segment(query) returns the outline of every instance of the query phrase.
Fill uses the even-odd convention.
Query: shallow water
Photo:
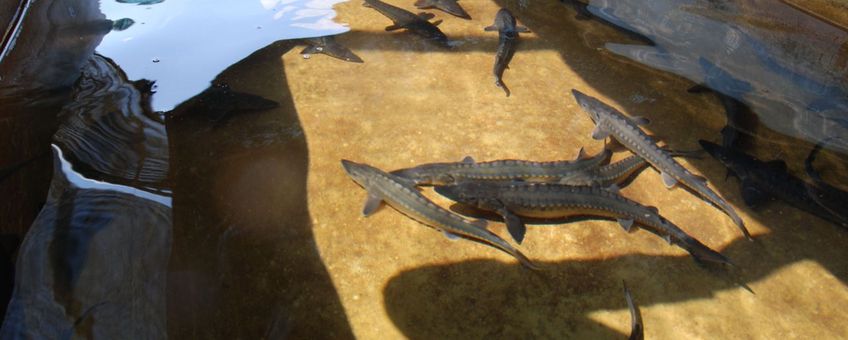
[[[630,333],[630,319],[620,282],[626,281],[641,312],[647,338],[838,338],[848,333],[846,229],[777,200],[747,207],[737,178],[725,179],[726,167],[708,155],[678,161],[704,178],[741,216],[757,241],[748,243],[726,215],[681,187],[666,189],[657,171],[645,169],[620,194],[652,207],[694,237],[730,258],[737,267],[700,266],[684,251],[643,230],[627,233],[613,221],[591,219],[528,226],[526,239],[518,248],[545,270],[533,273],[496,249],[466,240],[451,240],[388,207],[367,218],[361,215],[366,193],[349,178],[338,162],[343,158],[390,170],[472,157],[478,161],[502,159],[568,160],[583,146],[591,155],[604,147],[591,137],[594,124],[569,92],[574,88],[607,102],[630,116],[644,116],[652,122],[643,129],[674,150],[698,150],[700,139],[722,143],[727,107],[734,108],[735,148],[764,160],[785,160],[788,173],[812,184],[803,163],[815,143],[825,141],[815,166],[827,183],[844,189],[848,54],[844,16],[830,15],[847,6],[841,2],[687,1],[590,1],[591,18],[576,17],[583,3],[533,0],[523,9],[513,0],[459,2],[473,19],[467,21],[433,9],[453,47],[448,50],[408,32],[383,30],[392,21],[358,2],[316,1],[272,1],[207,4],[173,1],[33,2],[0,63],[0,159],[3,227],[0,231],[5,295],[13,297],[6,311],[0,337],[276,338],[624,338]],[[508,97],[493,84],[492,67],[499,34],[483,31],[503,6],[526,28],[503,80],[513,93]],[[346,62],[317,52],[302,57],[303,38],[346,32],[335,37],[365,63]],[[818,202],[837,214],[844,210],[844,195],[828,191]],[[446,209],[452,203],[426,187],[421,192]],[[509,241],[507,230],[496,216],[489,229]],[[686,92],[699,83],[715,92]],[[412,2],[389,2],[415,13]],[[629,151],[617,150],[612,161],[629,156]]]

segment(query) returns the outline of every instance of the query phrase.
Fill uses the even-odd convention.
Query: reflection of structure
[[[627,1],[593,0],[589,8],[594,13],[616,24],[644,35],[653,40],[656,47],[615,44],[606,44],[610,51],[662,70],[672,72],[736,98],[749,105],[760,117],[760,121],[772,129],[791,136],[817,141],[830,137],[848,135],[848,70],[844,61],[846,54],[843,46],[848,40],[848,33],[840,29],[817,20],[787,5],[770,1],[751,0],[740,2],[671,1],[635,0]],[[770,22],[792,22],[792,30],[773,26]],[[848,153],[848,144],[835,146]]]
[[[123,78],[119,70],[105,58],[94,56],[85,68],[77,87],[74,102],[65,106],[60,116],[62,122],[55,137],[54,156],[54,176],[47,202],[28,233],[19,253],[15,291],[0,335],[31,338],[62,338],[72,334],[109,338],[165,338],[165,274],[170,251],[171,230],[170,197],[143,190],[161,185],[168,168],[168,146],[163,123],[145,117],[142,102],[146,96]]]

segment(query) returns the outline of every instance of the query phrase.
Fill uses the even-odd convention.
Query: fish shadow
[[[811,237],[790,233],[778,232],[761,237],[753,244],[741,238],[721,251],[737,263],[738,267],[704,267],[691,260],[689,256],[653,256],[634,254],[611,258],[538,262],[544,269],[539,272],[530,271],[517,264],[486,260],[475,260],[449,264],[425,266],[404,271],[391,278],[383,289],[386,310],[397,327],[410,339],[521,338],[569,338],[620,339],[627,336],[622,330],[630,330],[630,317],[621,317],[620,323],[614,327],[604,325],[588,316],[593,313],[611,310],[626,310],[627,306],[621,290],[621,280],[627,281],[638,306],[644,307],[711,298],[717,294],[741,289],[739,281],[754,284],[790,264],[806,260],[828,263],[822,260],[832,256],[844,258],[848,253],[844,247],[818,250],[819,237],[826,237],[830,230],[816,229]],[[769,296],[786,292],[761,290],[741,297],[754,303]],[[736,318],[743,317],[735,307],[718,305],[716,314]],[[840,266],[826,268],[844,283],[848,269]],[[644,320],[646,330],[653,328],[649,313]],[[699,327],[693,324],[680,327]]]
[[[201,102],[210,103],[228,102],[226,112],[213,112],[212,119],[201,111],[210,104],[200,105],[201,110],[178,107],[167,122],[174,187],[174,239],[168,279],[168,334],[176,338],[312,338],[349,339],[353,337],[345,312],[315,243],[307,200],[308,149],[280,56],[296,47],[297,41],[279,41],[259,50],[222,72],[212,83],[225,91],[203,91],[207,95],[221,94],[225,96]]]

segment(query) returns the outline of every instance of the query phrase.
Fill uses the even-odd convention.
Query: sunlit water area
[[[3,318],[0,339],[61,338],[322,339],[569,339],[839,339],[848,334],[848,179],[848,2],[840,0],[599,0],[585,1],[529,0],[275,0],[247,1],[109,0],[12,0],[0,6],[0,190],[0,303]]]

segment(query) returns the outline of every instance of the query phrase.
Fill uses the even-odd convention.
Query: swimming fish
[[[445,12],[458,17],[466,19],[471,19],[471,16],[458,4],[457,0],[417,0],[414,5],[420,9],[437,8]]]
[[[639,226],[663,238],[670,244],[675,244],[689,252],[695,259],[726,264],[731,264],[727,258],[703,244],[660,215],[656,208],[644,206],[620,195],[616,186],[609,188],[582,186],[574,186],[552,183],[502,182],[463,182],[456,185],[435,187],[435,191],[442,195],[455,201],[488,211],[496,212],[502,216],[511,235],[520,244],[527,229],[520,217],[539,219],[552,219],[559,220],[579,216],[589,216],[613,219],[617,221],[625,231],[631,232],[634,226]]]
[[[442,231],[449,236],[458,236],[491,246],[512,255],[524,266],[531,269],[540,269],[529,259],[503,239],[485,228],[486,223],[482,220],[470,222],[450,211],[440,207],[421,194],[409,181],[382,171],[369,165],[357,163],[347,160],[342,160],[342,165],[350,177],[368,192],[368,196],[363,212],[364,216],[369,216],[378,210],[383,201],[405,215],[421,223]]]
[[[583,110],[589,115],[596,125],[591,137],[597,140],[602,140],[608,137],[612,137],[636,154],[643,158],[661,173],[662,179],[666,187],[670,188],[679,182],[684,184],[705,199],[717,206],[731,218],[747,239],[752,240],[750,235],[742,220],[731,206],[727,202],[711,189],[707,185],[706,179],[692,174],[681,165],[675,161],[669,153],[657,146],[655,142],[637,126],[647,124],[648,120],[641,117],[627,117],[614,108],[600,101],[577,90],[572,90],[574,97]]]
[[[304,58],[308,58],[311,54],[320,53],[349,62],[359,63],[363,63],[363,60],[346,47],[337,42],[334,36],[325,36],[321,37],[303,39],[309,46],[304,49],[300,53]]]
[[[519,32],[526,33],[530,31],[525,27],[516,26],[516,21],[510,11],[502,8],[498,11],[493,25],[484,28],[485,31],[499,31],[499,41],[493,70],[496,86],[503,89],[508,98],[511,92],[502,80],[503,75],[514,55],[519,35]]]
[[[365,0],[364,6],[373,8],[393,21],[394,24],[386,27],[385,31],[392,31],[400,29],[406,29],[414,33],[438,44],[444,47],[450,47],[447,36],[436,27],[443,21],[438,19],[431,24],[428,20],[435,16],[431,13],[422,12],[417,15],[400,8],[393,6],[378,0]]]

